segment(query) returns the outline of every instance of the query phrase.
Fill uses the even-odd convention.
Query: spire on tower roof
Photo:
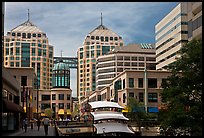
[[[102,11],[101,13],[101,26],[102,24]]]
[[[28,22],[29,20],[29,8],[28,10]]]

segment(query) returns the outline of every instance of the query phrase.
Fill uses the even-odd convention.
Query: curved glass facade
[[[58,88],[56,87],[64,88],[62,87],[66,88],[70,88],[70,70],[68,66],[68,64],[61,62],[60,62],[56,64],[55,65],[53,69],[52,85],[53,88]]]

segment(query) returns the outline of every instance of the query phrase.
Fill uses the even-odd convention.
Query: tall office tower
[[[32,23],[29,18],[29,11],[28,14],[28,20],[25,22],[12,29],[11,31],[7,32],[7,36],[4,37],[4,66],[7,67],[33,67],[37,76],[39,89],[50,89],[52,80],[53,57],[53,46],[49,45],[48,38],[44,32],[40,30],[37,26]]]
[[[194,38],[198,39],[202,39],[202,2],[188,2],[188,8],[187,12],[188,16],[188,39],[189,41],[193,39]]]
[[[188,29],[187,18],[188,20],[187,13],[187,3],[185,2],[181,2],[183,3],[180,3],[169,13],[158,23],[157,23],[155,27],[156,41],[156,63],[157,61],[156,69],[159,70],[165,70],[166,66],[176,61],[176,58],[179,57],[178,50],[179,52],[180,48],[188,42]]]
[[[88,34],[85,38],[84,42],[82,46],[78,48],[77,52],[78,60],[78,91],[77,96],[78,94],[79,101],[85,97],[85,94],[88,94],[96,89],[96,60],[98,56],[104,55],[116,47],[125,45],[124,44],[122,38],[122,37],[117,34],[103,25],[102,22],[102,15],[101,18],[101,24]]]
[[[145,68],[148,70],[156,70],[155,48],[154,44],[147,44],[141,43],[143,44],[130,44],[126,46],[122,47],[116,47],[114,50],[110,51],[108,55],[99,56],[97,59],[96,70],[96,89],[100,90],[101,89],[106,86],[110,85],[114,77],[115,77],[119,74],[125,70],[145,70]]]

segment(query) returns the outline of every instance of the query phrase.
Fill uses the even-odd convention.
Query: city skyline
[[[156,24],[174,8],[177,4],[177,2],[109,2],[59,2],[61,3],[53,2],[5,2],[5,25],[4,36],[9,31],[24,22],[28,19],[28,8],[31,22],[38,26],[41,30],[47,34],[50,44],[54,46],[54,56],[61,56],[61,50],[63,51],[62,56],[65,57],[77,57],[77,48],[82,45],[87,34],[97,27],[101,22],[101,12],[103,15],[103,25],[113,31],[122,36],[124,41],[125,45],[132,43],[154,43],[155,39],[154,28]],[[77,86],[76,83],[76,70],[71,70],[71,88],[73,92],[73,96],[76,97]]]

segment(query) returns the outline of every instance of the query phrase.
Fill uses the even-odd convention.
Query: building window
[[[143,88],[143,78],[138,78],[138,88]]]
[[[123,79],[123,89],[125,89],[125,79]]]
[[[67,94],[67,100],[70,100],[70,94]]]
[[[126,100],[126,96],[124,92],[123,94],[123,102],[124,104]]]
[[[101,37],[101,41],[104,41],[104,37],[102,35]]]
[[[129,95],[129,97],[133,97],[134,99],[134,92],[130,92]]]
[[[70,103],[67,103],[67,109],[70,109]]]
[[[139,102],[143,102],[144,101],[144,97],[143,93],[139,93]]]
[[[52,94],[52,100],[56,100],[56,94]]]
[[[59,109],[64,109],[64,103],[59,103]]]
[[[134,78],[129,78],[129,88],[134,88]]]
[[[47,108],[50,108],[50,104],[41,104],[41,110],[43,110]]]
[[[156,93],[148,93],[148,102],[158,102],[158,94]]]
[[[94,36],[91,36],[91,39],[94,40]]]
[[[42,101],[49,100],[50,100],[50,95],[42,95]]]
[[[16,61],[16,67],[19,67],[20,66],[18,61],[17,63]]]
[[[64,100],[64,94],[59,94],[58,97],[59,95],[59,100]]]
[[[155,78],[148,78],[148,88],[157,88],[157,79]]]

